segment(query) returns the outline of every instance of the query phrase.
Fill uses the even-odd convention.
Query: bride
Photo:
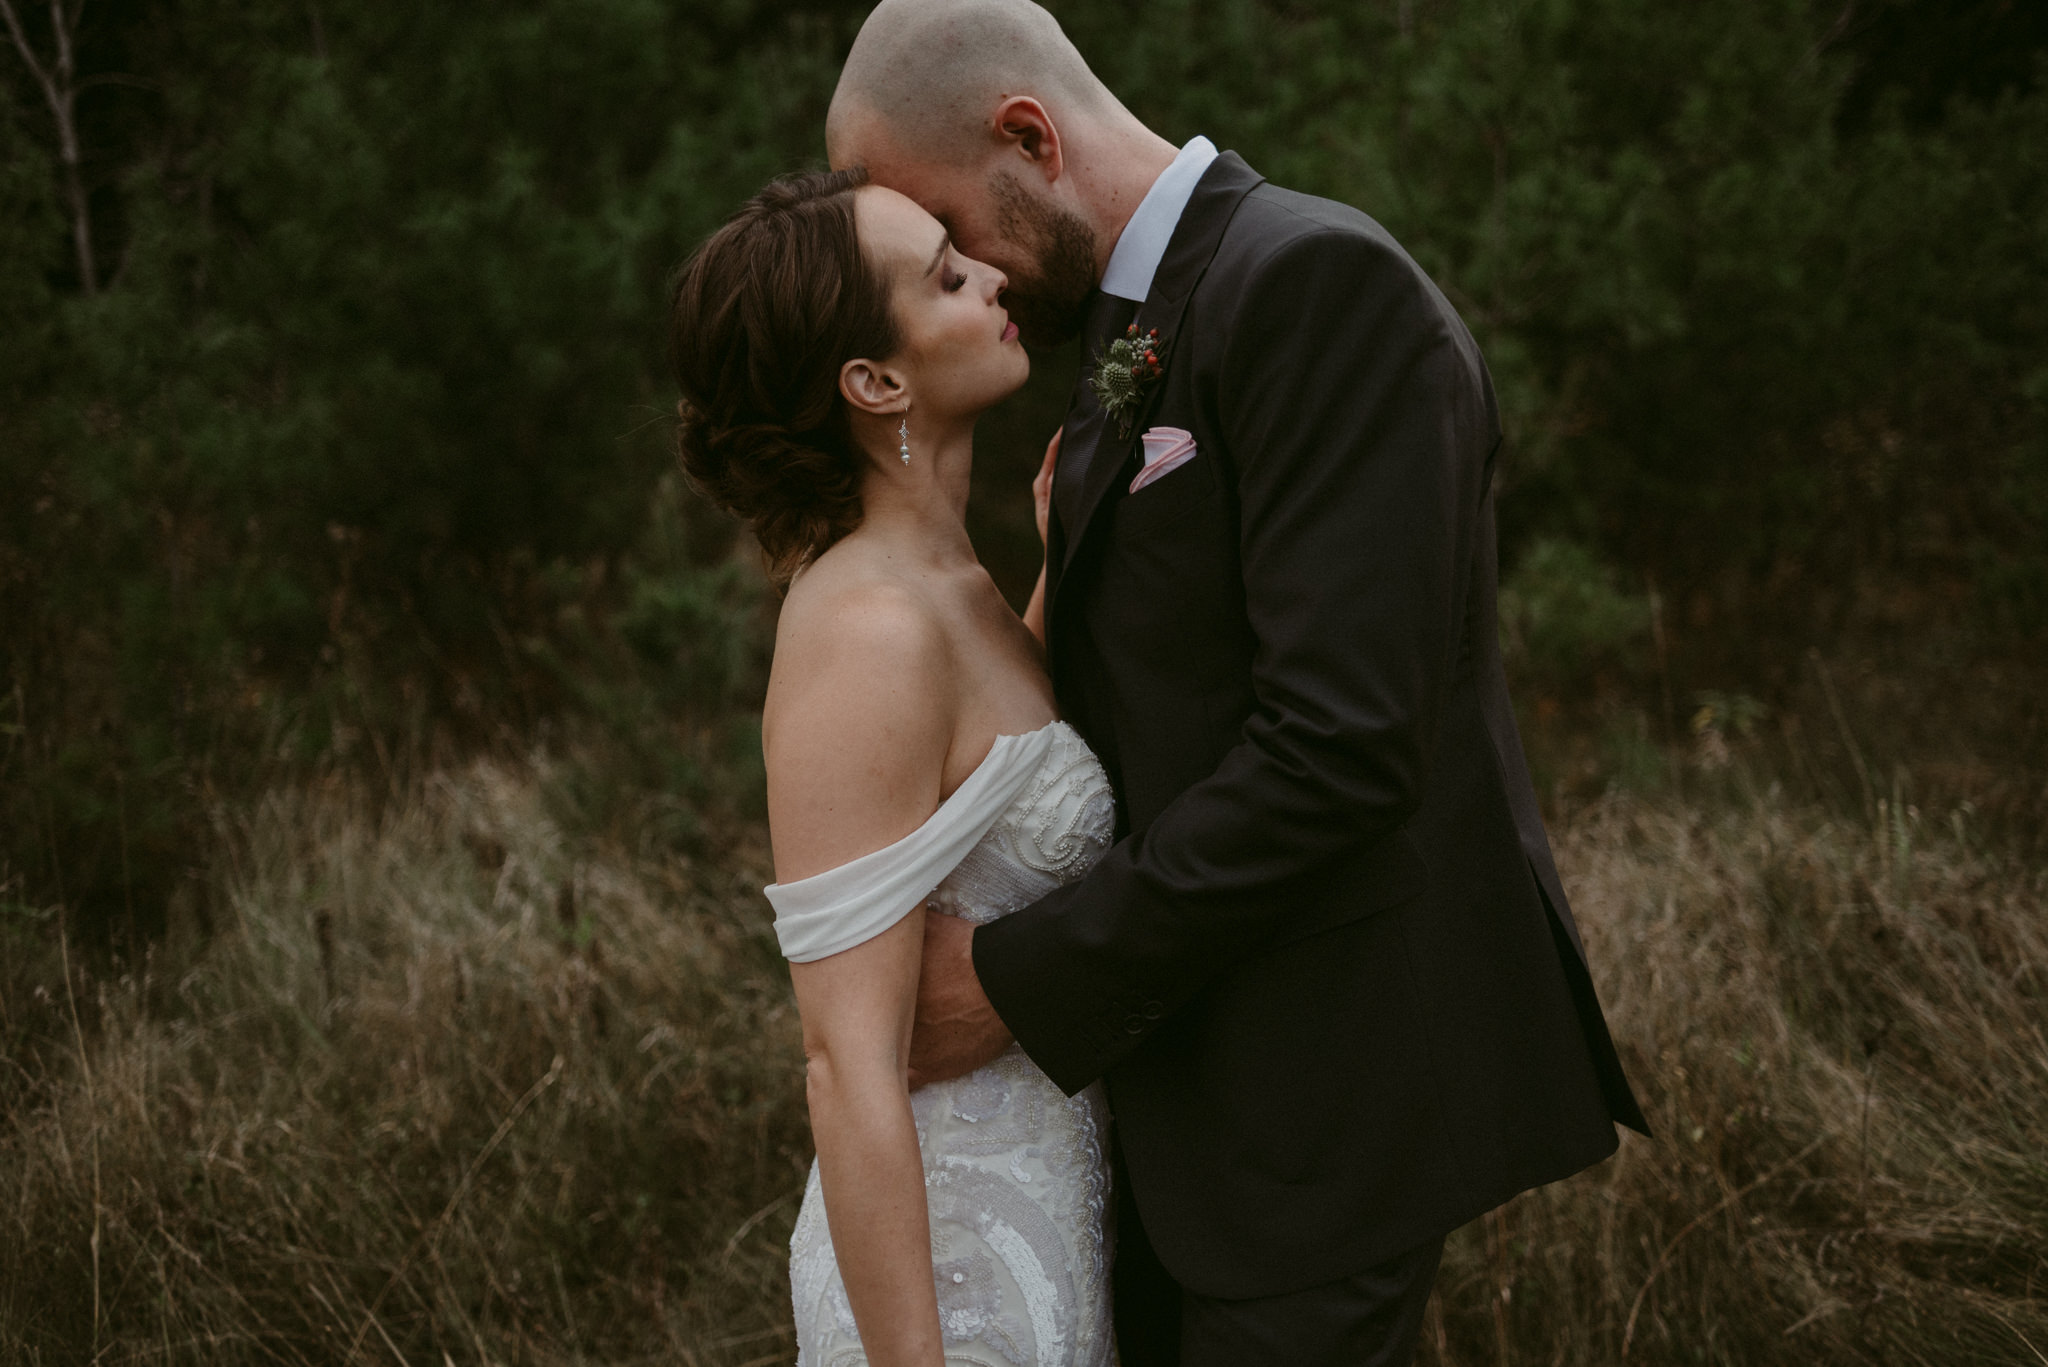
[[[792,1242],[791,1274],[800,1365],[1096,1367],[1114,1360],[1108,1303],[1106,1115],[1099,1083],[1069,1099],[1015,1047],[982,1070],[911,1092],[907,1062],[925,916],[991,921],[1084,874],[1112,841],[1109,780],[1078,735],[1058,719],[1042,658],[1039,593],[1020,621],[977,560],[963,524],[977,416],[1023,384],[1030,365],[1001,302],[1005,276],[954,249],[943,226],[911,201],[850,171],[787,177],[772,183],[698,250],[678,275],[671,314],[685,467],[701,489],[752,526],[786,592],[762,724],[776,883],[767,889],[802,1017],[809,1106],[817,1152]],[[1054,449],[1035,487],[1041,536]]]

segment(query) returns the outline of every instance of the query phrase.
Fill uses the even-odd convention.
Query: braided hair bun
[[[862,457],[852,440],[838,381],[848,359],[890,357],[900,345],[886,282],[859,248],[853,193],[868,182],[864,170],[785,175],[770,183],[703,244],[676,273],[671,300],[671,351],[681,402],[680,460],[688,477],[706,496],[749,524],[765,551],[774,579],[784,584],[805,564],[859,525]]]

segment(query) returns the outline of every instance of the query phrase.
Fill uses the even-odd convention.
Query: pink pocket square
[[[1134,493],[1195,457],[1197,449],[1192,435],[1187,431],[1172,427],[1161,426],[1150,429],[1142,435],[1143,467],[1130,484],[1129,492]]]

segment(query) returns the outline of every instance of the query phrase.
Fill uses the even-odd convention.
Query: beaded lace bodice
[[[948,1367],[1103,1367],[1114,1362],[1109,1303],[1107,1116],[1098,1084],[1069,1099],[1014,1046],[995,1062],[964,1077],[922,1088],[910,1097],[922,1153],[941,1323]],[[928,899],[938,910],[980,924],[1017,910],[1087,872],[1112,842],[1113,798],[1102,767],[1072,727],[1057,722],[1025,739],[1044,752],[991,825]],[[792,1239],[791,1278],[801,1367],[848,1367],[866,1362],[830,1240],[815,1162]]]

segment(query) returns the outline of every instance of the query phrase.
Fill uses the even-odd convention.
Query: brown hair
[[[689,478],[706,496],[750,524],[779,584],[859,525],[862,457],[853,442],[837,380],[844,361],[858,357],[887,358],[899,345],[887,280],[866,260],[857,237],[853,192],[868,182],[863,169],[779,176],[746,204],[686,261],[674,278],[670,310],[671,352],[681,403],[680,459]]]

